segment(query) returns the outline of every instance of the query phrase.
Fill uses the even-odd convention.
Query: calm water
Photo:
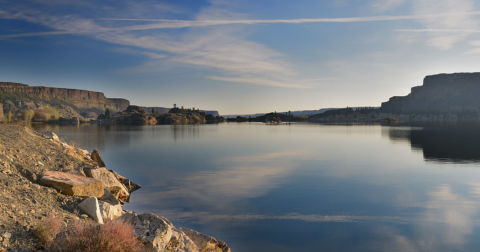
[[[80,147],[88,150],[99,149],[108,169],[113,169],[144,186],[132,195],[132,203],[124,205],[125,209],[141,212],[150,212],[167,217],[178,227],[188,227],[213,236],[226,242],[234,252],[266,251],[480,251],[480,126],[401,126],[391,127],[376,125],[360,126],[304,124],[278,125],[224,123],[219,125],[151,126],[134,127],[85,125],[75,126],[34,126],[39,130],[52,130],[68,142],[73,141]]]

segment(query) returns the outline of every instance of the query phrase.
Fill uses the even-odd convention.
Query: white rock
[[[44,136],[46,139],[50,139],[54,141],[59,141],[59,139],[57,135],[53,132],[47,131],[49,132],[45,132],[44,135]]]
[[[172,231],[172,235],[170,241],[165,249],[165,250],[173,252],[198,252],[199,250],[195,243],[187,236],[181,231],[175,229],[175,231]]]
[[[147,213],[140,215],[134,212],[128,212],[124,214],[118,219],[129,223],[134,226],[135,230],[134,231],[135,235],[141,240],[144,245],[145,251],[154,252],[163,252],[170,241],[172,237],[172,232],[174,228],[172,224],[165,218],[151,213]]]
[[[104,220],[106,219],[111,220],[115,219],[123,215],[123,211],[122,206],[120,203],[115,205],[110,204],[106,202],[100,201],[99,202],[99,207],[101,215]]]
[[[103,224],[103,219],[100,210],[98,201],[96,197],[89,197],[79,204],[78,207],[80,210],[89,216],[98,223]]]
[[[215,238],[199,232],[190,229],[184,228],[178,228],[177,230],[182,232],[187,236],[195,243],[199,250],[199,251],[220,252],[231,252],[230,248],[229,248],[225,242],[218,240]]]

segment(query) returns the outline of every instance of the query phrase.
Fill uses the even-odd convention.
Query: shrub
[[[58,233],[60,232],[63,226],[63,219],[52,214],[48,214],[34,229],[34,234],[41,242],[44,246],[46,248],[50,247]]]
[[[47,114],[42,111],[37,110],[35,111],[34,112],[33,121],[39,122],[43,121],[47,121],[48,117],[47,119]]]
[[[31,121],[34,115],[34,111],[32,110],[25,110],[27,111],[23,111],[22,113],[22,117],[28,124]]]
[[[48,120],[49,119],[55,120],[59,118],[60,114],[58,109],[53,107],[49,107],[49,108],[42,109],[44,110],[42,111],[49,115],[49,116]]]
[[[51,252],[65,252],[69,251],[76,252],[98,252],[102,251],[117,252],[135,252],[140,251],[141,245],[133,232],[134,230],[132,226],[120,220],[108,221],[103,225],[75,222],[73,224],[69,229],[58,237],[52,246]]]

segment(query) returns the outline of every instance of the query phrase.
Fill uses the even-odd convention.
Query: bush
[[[53,107],[51,107],[43,109],[43,112],[49,115],[48,119],[56,120],[57,119],[60,117],[60,114],[58,109]]]
[[[48,116],[47,114],[42,111],[35,110],[37,111],[34,111],[33,121],[39,122],[46,121],[48,120],[47,116]]]
[[[117,252],[135,252],[140,251],[141,245],[139,241],[134,234],[134,230],[132,226],[120,220],[108,221],[103,225],[75,222],[73,224],[69,229],[58,237],[52,246],[51,252],[98,252],[102,251]]]
[[[34,234],[41,242],[45,248],[46,248],[50,247],[58,233],[60,232],[63,226],[63,219],[52,214],[48,214],[34,229]]]

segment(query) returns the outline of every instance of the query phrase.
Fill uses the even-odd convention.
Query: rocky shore
[[[63,142],[53,133],[41,134],[21,126],[0,125],[0,191],[2,195],[0,199],[0,252],[11,251],[49,251],[34,233],[35,228],[48,216],[54,215],[62,218],[65,228],[73,223],[83,222],[98,225],[111,221],[121,221],[132,225],[134,230],[131,235],[136,237],[141,245],[141,251],[224,252],[231,251],[225,243],[207,235],[186,228],[177,228],[166,218],[149,213],[128,212],[122,209],[123,204],[129,202],[132,193],[141,186],[111,170],[107,170],[97,150],[89,152]]]

